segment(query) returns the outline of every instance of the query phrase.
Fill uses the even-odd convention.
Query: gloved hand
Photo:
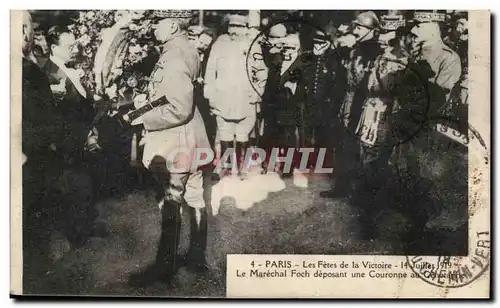
[[[134,98],[134,106],[137,110],[138,109],[142,107],[148,103],[147,95],[145,94],[140,94],[135,97]],[[143,118],[142,116],[134,120],[130,123],[133,126],[143,124]]]

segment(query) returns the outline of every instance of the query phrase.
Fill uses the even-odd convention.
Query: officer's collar
[[[422,47],[422,54],[426,54],[431,53],[442,48],[444,44],[441,40],[436,40],[438,41],[430,42],[429,42]]]
[[[188,40],[187,35],[186,37],[185,33],[177,33],[173,36],[162,45],[162,50],[165,50],[168,45],[172,44],[172,42],[179,41],[179,39],[186,38],[184,39]]]

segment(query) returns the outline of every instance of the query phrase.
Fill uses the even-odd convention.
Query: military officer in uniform
[[[420,167],[418,157],[412,147],[426,149],[432,146],[431,132],[435,129],[427,125],[428,121],[445,115],[445,110],[450,104],[452,90],[458,83],[461,73],[461,62],[457,54],[444,44],[441,38],[439,23],[445,20],[445,15],[437,12],[426,12],[416,11],[413,16],[410,33],[411,39],[411,59],[410,64],[413,72],[417,72],[420,77],[416,81],[412,73],[401,79],[400,102],[405,110],[413,110],[411,114],[403,118],[404,113],[398,113],[398,122],[407,127],[413,127],[413,131],[418,133],[400,147],[400,169],[411,178],[410,174],[419,174]],[[415,87],[422,87],[422,81],[425,81],[425,96],[418,97]]]
[[[416,23],[411,30],[412,38],[412,51],[416,61],[423,61],[428,63],[433,74],[429,79],[429,82],[438,86],[444,91],[444,100],[436,98],[431,100],[430,112],[438,114],[445,108],[447,103],[450,98],[451,92],[459,80],[461,75],[461,61],[458,55],[442,41],[439,22],[444,22],[445,18],[445,14],[433,12],[422,12],[416,11],[412,20]]]
[[[412,53],[415,69],[427,82],[425,86],[425,99],[417,100],[411,96],[406,99],[406,103],[426,105],[421,114],[414,114],[405,124],[413,119],[421,121],[418,133],[407,142],[402,143],[398,150],[400,157],[398,161],[401,180],[406,182],[405,187],[412,187],[413,191],[419,194],[426,194],[430,187],[427,181],[421,181],[420,173],[422,166],[420,161],[422,152],[427,155],[438,155],[437,151],[442,142],[435,144],[435,137],[433,133],[436,129],[436,119],[442,119],[451,104],[452,89],[456,86],[459,81],[461,73],[461,62],[459,56],[449,47],[445,45],[441,37],[440,24],[445,21],[445,13],[418,11],[413,16],[414,24],[410,30],[412,38]],[[432,225],[431,217],[438,217],[440,208],[436,207],[430,207],[423,210],[415,211],[414,230],[423,229],[425,224]],[[450,125],[449,121],[444,123],[446,125]],[[414,110],[420,106],[413,106]]]
[[[249,145],[249,135],[256,123],[256,105],[260,98],[258,94],[253,88],[247,74],[246,63],[248,50],[251,45],[246,36],[247,26],[247,16],[235,14],[229,16],[228,34],[220,35],[213,45],[208,59],[205,76],[205,97],[209,100],[212,112],[216,116],[217,122],[218,135],[221,146],[221,153],[226,153],[228,149],[233,149],[233,142],[236,141],[236,163],[238,167],[238,175],[244,176],[243,166],[245,155]],[[221,177],[231,174],[230,168],[222,168]]]
[[[206,270],[205,252],[207,237],[207,213],[203,196],[203,182],[201,169],[192,167],[193,155],[197,148],[210,148],[203,120],[193,101],[194,83],[198,75],[200,67],[199,56],[196,49],[188,40],[187,33],[192,12],[183,10],[168,10],[164,11],[155,11],[153,15],[157,21],[154,33],[157,40],[163,43],[161,56],[150,78],[147,98],[139,96],[134,100],[136,108],[161,100],[163,104],[146,113],[132,124],[142,123],[147,132],[142,164],[152,171],[157,179],[164,186],[164,199],[160,205],[162,217],[161,234],[155,262],[144,273],[132,276],[131,283],[148,283],[158,279],[162,280],[172,278],[180,264],[177,255],[181,220],[180,211],[182,204],[187,202],[191,215],[191,245],[185,259],[188,269],[199,270]]]
[[[344,128],[341,139],[341,145],[336,155],[335,184],[333,189],[319,193],[323,197],[332,198],[342,196],[350,192],[350,190],[359,160],[359,151],[358,141],[354,134],[361,113],[361,109],[367,94],[367,88],[368,72],[371,68],[375,59],[380,53],[380,48],[378,42],[378,31],[379,19],[373,11],[367,11],[359,14],[352,24],[353,28],[352,33],[355,38],[354,46],[338,48],[338,52],[342,58],[346,70],[347,80],[347,87],[339,114],[340,119],[343,123]]]

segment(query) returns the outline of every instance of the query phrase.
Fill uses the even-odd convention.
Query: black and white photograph
[[[467,256],[470,249],[469,206],[470,198],[469,147],[471,138],[486,148],[485,140],[469,123],[469,12],[459,10],[365,10],[26,10],[19,13],[23,29],[17,29],[22,46],[21,125],[22,173],[22,295],[66,295],[222,298],[226,296],[226,256],[235,254],[292,255]]]

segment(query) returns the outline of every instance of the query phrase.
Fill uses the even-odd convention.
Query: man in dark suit
[[[325,164],[331,165],[333,150],[340,142],[339,138],[341,131],[340,122],[337,116],[340,110],[344,92],[346,85],[346,73],[335,50],[331,48],[332,42],[329,29],[316,29],[313,38],[313,46],[308,65],[304,68],[302,77],[298,86],[297,95],[304,105],[304,109],[301,119],[300,131],[299,132],[302,147],[312,147],[316,148],[315,155],[310,156],[310,167],[314,168],[316,163],[315,159],[320,148],[327,148]]]
[[[73,50],[76,44],[76,40],[73,34],[67,28],[55,26],[48,31],[47,40],[50,51],[50,58],[45,64],[43,68],[49,79],[51,88],[59,108],[63,112],[73,120],[77,120],[81,124],[84,122],[90,124],[94,114],[91,101],[87,99],[87,94],[85,89],[80,82],[77,71],[68,67],[68,63],[71,61]],[[82,128],[85,132],[85,138],[89,132]]]
[[[52,203],[47,196],[47,192],[61,170],[56,154],[62,143],[59,124],[60,122],[54,109],[53,97],[50,89],[49,82],[46,76],[37,65],[32,53],[33,43],[33,30],[31,16],[26,10],[23,14],[22,75],[22,112],[21,135],[23,159],[22,172],[22,182],[23,256],[23,282],[26,287],[26,280],[48,270],[49,258],[49,249],[50,230],[53,221],[51,213]]]
[[[103,169],[95,165],[98,160],[91,156],[86,155],[84,148],[94,117],[94,112],[91,101],[86,98],[87,94],[80,82],[76,71],[67,67],[67,63],[72,59],[72,52],[76,42],[74,35],[66,28],[55,26],[48,31],[47,41],[50,52],[50,57],[43,68],[48,77],[55,100],[56,113],[60,115],[61,132],[64,142],[58,151],[58,155],[63,165],[63,170],[53,188],[59,221],[63,223],[66,235],[72,244],[77,246],[82,244],[92,234],[92,224],[97,216],[95,205],[95,194],[100,176],[97,172]]]

